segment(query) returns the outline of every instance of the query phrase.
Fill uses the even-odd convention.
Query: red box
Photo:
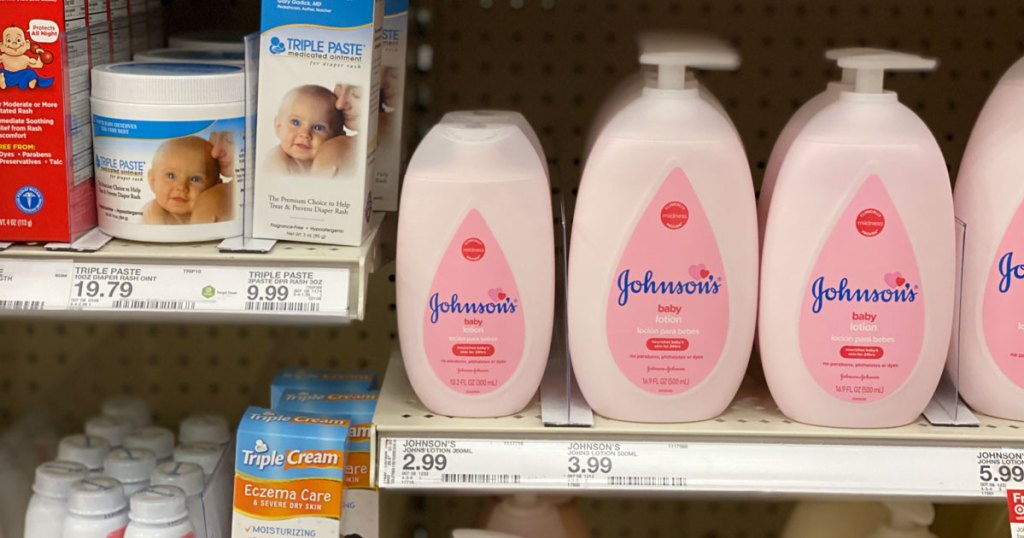
[[[4,76],[0,91],[0,241],[71,241],[95,226],[96,218],[92,160],[91,116],[89,102],[89,29],[87,24],[85,0],[0,0],[0,26],[4,39],[0,44],[0,75]]]

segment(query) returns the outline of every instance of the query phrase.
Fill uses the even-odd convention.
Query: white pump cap
[[[102,414],[108,416],[126,421],[136,428],[150,425],[153,421],[153,413],[151,408],[147,401],[137,396],[126,395],[112,396],[103,402],[101,410]]]
[[[923,57],[918,55],[884,50],[880,50],[874,53],[854,54],[838,59],[839,68],[853,71],[853,91],[861,93],[879,94],[884,92],[883,80],[885,71],[929,71],[934,70],[938,63],[936,59]]]
[[[107,440],[110,444],[112,449],[122,447],[124,439],[134,427],[132,424],[123,420],[109,416],[104,415],[101,415],[88,419],[85,424],[85,433],[89,435],[101,437]]]
[[[641,39],[640,63],[657,67],[656,87],[660,89],[679,90],[686,88],[687,68],[696,68],[708,70],[734,70],[740,65],[740,57],[736,50],[718,40],[695,34],[691,35],[683,34],[671,37],[664,34],[658,37]]]
[[[74,483],[87,477],[89,471],[82,463],[66,461],[54,461],[41,464],[36,468],[33,489],[35,493],[48,497],[63,499],[67,498]]]
[[[118,480],[108,477],[95,477],[77,481],[71,488],[68,500],[68,511],[73,514],[85,516],[105,516],[119,512],[127,506],[122,485]]]
[[[174,433],[165,428],[157,426],[148,426],[135,430],[125,438],[124,445],[127,448],[136,448],[149,450],[153,452],[158,461],[166,461],[172,458],[175,442]]]
[[[223,454],[224,450],[224,446],[214,443],[183,443],[174,449],[174,462],[193,463],[199,465],[208,479],[213,474]]]
[[[190,497],[200,495],[204,489],[205,477],[201,467],[193,463],[177,462],[169,462],[158,466],[151,475],[151,484],[176,486],[180,488]]]
[[[172,523],[186,519],[188,515],[185,493],[180,487],[163,485],[161,486],[151,486],[132,495],[130,499],[130,511],[129,516],[132,521],[145,524],[153,524],[157,525]]]
[[[117,479],[126,484],[135,484],[149,481],[150,476],[157,465],[156,457],[152,451],[144,449],[121,448],[111,451],[106,457],[104,465],[104,474]]]
[[[202,442],[206,443],[227,444],[232,437],[228,420],[223,415],[215,414],[196,414],[183,419],[179,426],[179,442],[184,443],[193,443]]]
[[[104,460],[110,449],[110,444],[105,438],[84,434],[74,434],[62,438],[59,443],[57,459],[82,463],[91,471],[98,471],[102,469]]]
[[[887,52],[883,49],[865,47],[847,47],[845,48],[837,48],[828,50],[824,53],[826,59],[836,62],[845,57],[863,54],[877,54]],[[842,75],[841,84],[852,87],[854,83],[854,79],[855,71],[851,69],[842,69]]]
[[[890,513],[889,521],[870,534],[868,538],[936,538],[928,529],[934,520],[935,516],[934,506],[930,503],[924,502],[886,502],[885,504]]]

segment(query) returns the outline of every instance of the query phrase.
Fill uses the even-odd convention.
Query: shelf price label
[[[244,291],[244,310],[249,311],[271,313],[297,312],[302,313],[347,314],[349,301],[349,271],[345,269],[303,269],[275,268],[273,269],[252,269],[247,271],[246,284]]]
[[[985,449],[977,451],[976,462],[980,491],[983,496],[1001,496],[1007,492],[1010,485],[1024,483],[1024,450],[1008,449]]]
[[[70,260],[2,260],[0,264],[0,311],[28,311],[61,310],[67,309],[73,264]]]

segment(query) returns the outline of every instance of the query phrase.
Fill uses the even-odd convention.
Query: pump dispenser
[[[886,506],[890,512],[889,520],[865,538],[938,538],[927,529],[933,523],[935,516],[935,510],[933,504],[922,502],[886,502]]]
[[[796,137],[781,166],[766,225],[762,259],[759,334],[762,363],[771,393],[784,414],[800,422],[837,427],[895,427],[913,422],[925,408],[938,383],[951,333],[954,277],[954,236],[951,194],[946,166],[939,146],[923,121],[898,101],[896,94],[882,89],[885,70],[924,71],[935,68],[935,60],[902,53],[879,51],[839,58],[839,67],[851,71],[852,86],[811,118]]]
[[[850,89],[853,85],[854,71],[850,69],[842,69],[841,80],[829,82],[825,90],[812,98],[797,110],[784,127],[776,141],[767,163],[758,196],[758,216],[761,243],[763,247],[765,225],[779,170],[795,138],[810,119],[826,106],[834,102],[839,98],[841,91]],[[836,61],[845,57],[860,54],[885,53],[883,49],[863,48],[840,48],[828,50],[825,54],[826,59]]]
[[[958,373],[960,394],[971,407],[984,414],[1015,420],[1024,420],[1024,363],[1017,354],[1024,343],[1024,333],[1020,329],[1024,316],[1024,287],[1020,265],[1024,259],[1024,183],[1019,174],[1024,135],[1024,59],[1017,61],[999,81],[985,105],[973,130],[960,167],[954,193],[956,217],[967,226],[963,260],[958,338],[952,339],[949,368]]]
[[[640,61],[655,71],[645,90],[610,120],[587,159],[576,205],[568,274],[568,333],[573,366],[583,393],[595,411],[612,419],[646,422],[700,421],[720,414],[734,397],[749,359],[755,319],[757,287],[757,224],[752,182],[745,151],[730,122],[687,83],[687,67],[699,65],[706,69],[733,69],[740,59],[730,50],[658,50],[641,53]]]

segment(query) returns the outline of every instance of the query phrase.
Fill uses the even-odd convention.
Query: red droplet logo
[[[486,251],[485,244],[478,238],[472,237],[465,240],[462,245],[461,250],[463,257],[467,260],[473,262],[481,260],[484,256]]]
[[[860,234],[866,237],[875,237],[881,233],[885,226],[885,219],[883,214],[877,209],[870,208],[861,211],[857,216],[855,222],[856,228]]]
[[[665,227],[673,230],[682,228],[686,224],[689,219],[689,210],[682,202],[676,201],[671,201],[664,205],[661,211],[661,221]]]

